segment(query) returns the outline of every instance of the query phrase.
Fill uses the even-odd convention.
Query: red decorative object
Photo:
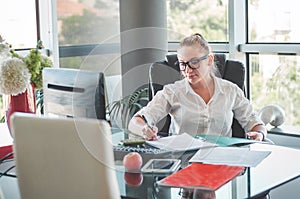
[[[12,159],[13,157],[13,155],[10,155],[8,156],[9,153],[13,152],[13,147],[12,145],[8,145],[6,146],[1,146],[0,149],[0,159],[4,158],[6,156],[5,160],[6,159]]]
[[[36,99],[35,95],[34,86],[32,83],[31,85],[29,88],[28,87],[24,93],[14,96],[10,95],[9,97],[9,101],[8,102],[9,106],[6,114],[7,122],[9,130],[10,130],[10,119],[11,115],[15,112],[21,112],[32,113],[36,113]]]

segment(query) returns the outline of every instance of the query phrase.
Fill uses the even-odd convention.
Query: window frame
[[[235,59],[239,60],[245,64],[246,68],[246,93],[249,99],[251,99],[251,80],[250,73],[249,56],[252,54],[266,53],[267,54],[282,54],[295,55],[300,53],[300,43],[267,43],[249,42],[248,33],[248,16],[249,18],[248,9],[248,0],[228,0],[228,23],[229,42],[210,42],[213,51],[216,52],[229,53],[229,59]],[[53,45],[52,51],[55,56],[55,49],[57,49],[56,56],[57,54],[57,60],[56,65],[58,65],[58,58],[61,57],[84,56],[92,52],[92,51],[97,44],[91,45],[63,46],[58,46],[57,35],[55,39],[53,35]],[[98,51],[93,53],[97,54],[118,53],[120,52],[120,48],[119,44],[105,44],[105,45],[98,47]],[[168,42],[168,52],[175,52],[180,42]],[[53,11],[53,18],[55,20],[56,13],[55,9],[56,5],[55,0],[52,0],[51,7]],[[53,28],[55,25],[56,21],[53,19]],[[55,33],[55,28],[54,28],[53,34]]]

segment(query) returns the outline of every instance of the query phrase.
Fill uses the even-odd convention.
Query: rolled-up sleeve
[[[145,115],[149,123],[154,124],[155,124],[158,122],[167,115],[170,112],[171,106],[170,102],[171,104],[173,94],[171,93],[174,91],[170,90],[166,85],[160,92],[159,90],[150,102],[149,102],[147,106],[144,107],[139,111],[135,114],[135,116],[140,115]]]

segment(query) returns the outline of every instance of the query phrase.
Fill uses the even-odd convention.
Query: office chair
[[[177,54],[173,54],[171,55],[167,55],[165,61],[161,61],[153,63],[150,67],[149,72],[149,102],[157,92],[162,89],[164,85],[168,84],[173,83],[178,80],[182,79],[177,60]],[[238,85],[239,88],[245,92],[244,82],[245,80],[245,68],[242,62],[231,60],[226,60],[225,54],[215,54],[215,63],[219,71],[221,78],[228,80]],[[168,136],[169,127],[171,120],[170,116],[168,115],[160,121],[157,125],[161,136]],[[234,137],[245,138],[245,131],[237,121],[236,119],[233,119],[232,128],[232,136]]]
[[[110,126],[105,120],[91,119],[80,119],[39,117],[33,114],[19,113],[15,113],[12,117],[12,132],[14,135],[14,151],[15,155],[17,176],[21,197],[23,199],[41,199],[66,198],[78,199],[87,198],[91,199],[108,198],[120,198],[119,190],[114,165],[114,160]]]

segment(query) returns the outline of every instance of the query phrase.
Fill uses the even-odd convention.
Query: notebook
[[[245,168],[244,167],[236,166],[219,165],[205,164],[197,163],[193,163],[188,166],[182,169],[177,172],[166,177],[158,182],[158,186],[174,187],[185,188],[193,188],[209,190],[216,190],[243,172]]]
[[[197,150],[201,148],[205,148],[216,147],[217,145],[213,143],[207,142],[202,139],[198,139],[186,133],[182,133],[184,134],[174,135],[170,136],[161,138],[157,140],[151,141],[146,141],[146,144],[161,149],[175,151],[186,151]]]
[[[197,151],[193,157],[191,158],[189,162],[198,162],[210,164],[223,164],[227,165],[236,166],[255,167],[269,155],[270,155],[271,151],[262,151],[250,150],[249,148],[237,147],[214,147],[216,148],[205,149]]]

